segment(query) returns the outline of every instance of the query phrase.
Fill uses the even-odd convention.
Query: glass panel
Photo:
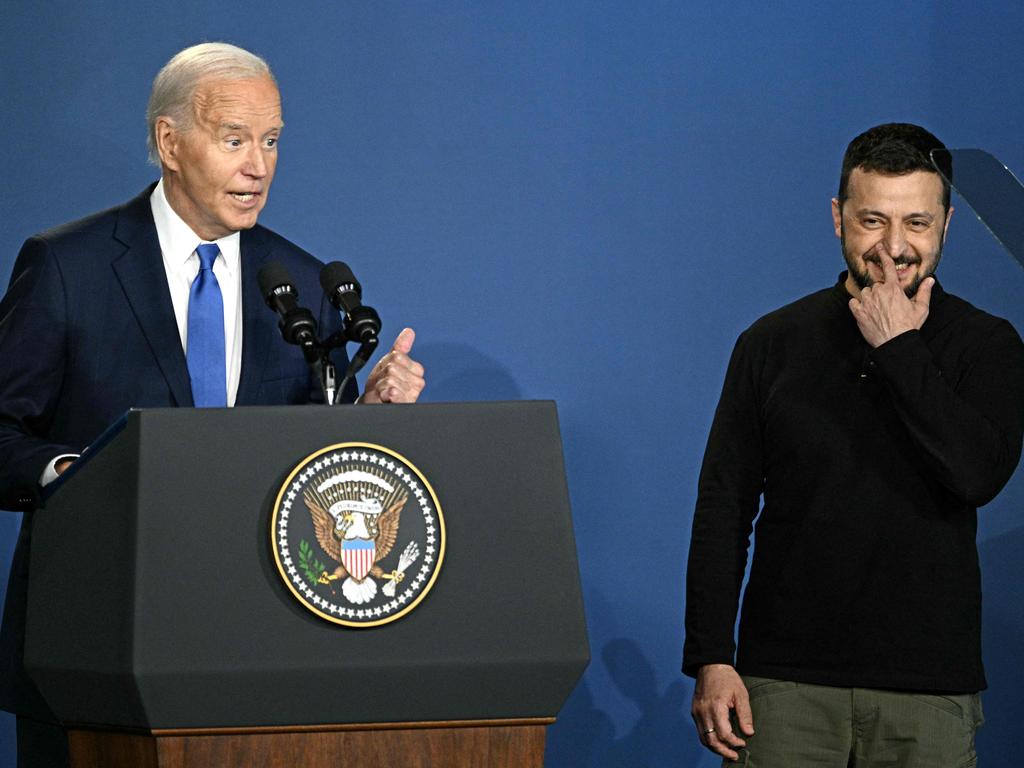
[[[931,154],[933,162],[994,236],[1015,259],[1024,267],[1024,187],[1007,167],[989,153],[978,149],[953,149],[949,150],[933,150]],[[952,162],[952,179],[948,172]]]

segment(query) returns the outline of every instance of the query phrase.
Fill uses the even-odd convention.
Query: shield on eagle
[[[366,578],[375,561],[376,545],[373,539],[354,538],[341,541],[341,561],[353,580],[359,582]]]

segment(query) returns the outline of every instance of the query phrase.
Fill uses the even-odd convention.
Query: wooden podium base
[[[554,718],[533,718],[517,720],[342,725],[260,728],[154,730],[149,732],[124,732],[70,728],[68,732],[71,768],[284,768],[350,765],[362,768],[449,768],[457,765],[478,768],[543,768],[545,728]]]

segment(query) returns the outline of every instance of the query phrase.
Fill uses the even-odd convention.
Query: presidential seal
[[[377,445],[353,442],[329,446],[304,459],[291,473],[279,491],[271,516],[271,539],[277,568],[291,593],[310,611],[331,622],[352,627],[368,627],[389,623],[412,611],[431,590],[442,564],[445,547],[445,529],[441,508],[430,484],[408,460],[393,451]]]

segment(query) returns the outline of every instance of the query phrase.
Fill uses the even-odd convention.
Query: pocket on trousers
[[[799,683],[789,681],[749,676],[741,676],[751,701],[758,699],[783,693],[794,690],[799,687]]]
[[[972,700],[976,695],[969,694],[952,696],[947,696],[915,693],[910,696],[915,700],[946,713],[960,720],[970,719],[970,724],[974,726],[974,708]]]

